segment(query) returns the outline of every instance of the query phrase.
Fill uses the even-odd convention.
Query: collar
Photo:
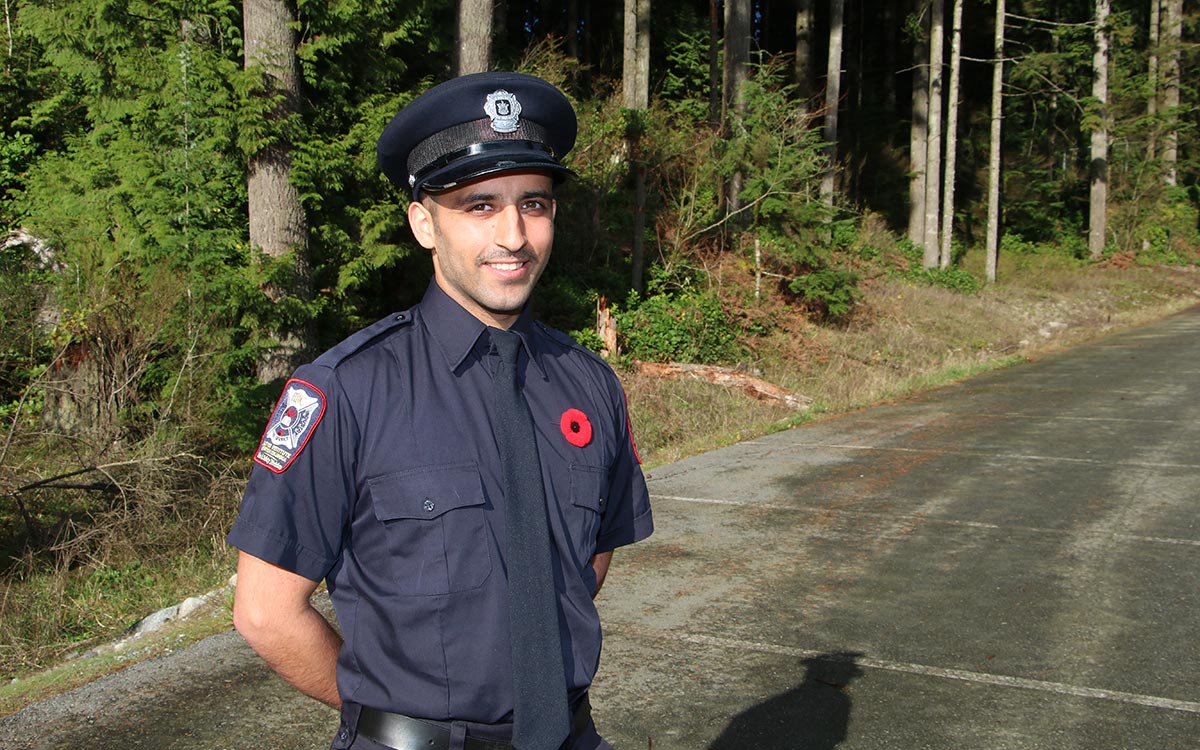
[[[441,289],[435,280],[431,279],[420,305],[421,319],[445,357],[448,369],[456,373],[467,360],[487,327]],[[547,379],[539,357],[535,324],[532,313],[532,305],[527,304],[518,319],[509,330],[519,335],[529,360],[534,364],[542,378]]]

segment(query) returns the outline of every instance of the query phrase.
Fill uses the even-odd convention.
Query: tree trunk
[[[954,0],[952,21],[950,77],[946,134],[946,157],[943,183],[942,232],[940,251],[940,267],[944,269],[950,267],[952,260],[952,242],[954,207],[958,116],[959,106],[963,0]]]
[[[1108,132],[1108,42],[1107,26],[1110,7],[1109,0],[1095,0],[1095,16],[1092,96],[1098,108],[1098,117],[1092,131],[1089,175],[1090,185],[1089,216],[1089,254],[1094,259],[1100,258],[1104,252],[1106,241]]]
[[[933,0],[932,5],[930,40],[928,122],[924,234],[922,243],[923,251],[923,267],[927,269],[936,268],[939,260],[939,245],[938,241],[940,197],[941,155],[942,140],[941,127],[943,87],[944,27],[944,0]]]
[[[623,104],[628,109],[645,110],[648,106],[648,91],[651,0],[625,0],[624,6]]]
[[[751,29],[751,0],[725,0],[725,63],[723,77],[723,105],[726,127],[732,130],[739,128],[745,109],[745,84],[749,77],[750,35]],[[736,214],[740,209],[740,194],[744,181],[744,174],[740,166],[731,177],[726,193],[726,214]]]
[[[492,0],[458,0],[457,11],[457,23],[455,54],[455,70],[457,76],[490,70],[494,11]]]
[[[865,51],[870,45],[872,57],[881,56],[876,35],[878,28],[867,29],[863,23],[863,2],[860,0],[857,7],[858,13],[851,12],[849,21],[843,18],[842,28],[843,50],[843,88],[849,83],[849,92],[853,97],[853,103],[846,99],[848,118],[839,121],[838,150],[851,155],[851,159],[861,159],[865,153],[862,145],[864,105],[864,93],[866,89],[866,78]],[[861,195],[860,188],[862,169],[853,169],[839,175],[835,182],[843,195],[855,200]],[[886,10],[880,9],[877,26],[885,24]],[[879,95],[877,90],[872,97]]]
[[[835,189],[837,161],[838,115],[840,97],[841,73],[844,21],[844,0],[830,0],[830,25],[824,106],[825,110],[823,137],[825,143],[826,169],[820,188],[821,199],[827,206],[833,206]]]
[[[1180,103],[1182,30],[1183,4],[1182,0],[1166,0],[1165,28],[1166,40],[1166,64],[1164,74],[1164,83],[1163,106],[1169,125],[1163,147],[1163,158],[1166,184],[1173,186],[1179,182],[1177,173],[1179,136],[1178,117]]]
[[[248,167],[249,240],[252,246],[274,259],[291,255],[292,279],[283,286],[271,285],[263,289],[272,302],[277,303],[290,295],[305,302],[312,299],[311,269],[308,254],[308,227],[305,213],[296,188],[290,183],[291,161],[291,144],[280,138],[250,157]],[[300,101],[300,77],[296,54],[296,41],[292,26],[295,16],[291,6],[282,0],[246,0],[243,11],[246,68],[262,70],[267,96],[283,93],[282,102],[271,116],[277,122],[298,112]],[[281,327],[272,333],[276,345],[258,362],[257,373],[260,382],[269,383],[285,377],[303,362],[312,346],[311,327]]]
[[[927,160],[929,82],[928,69],[928,41],[919,36],[914,39],[912,73],[912,93],[910,141],[909,219],[907,236],[914,246],[921,247],[924,241],[926,174]],[[914,12],[919,16],[924,14],[926,0],[914,0]]]
[[[580,17],[578,0],[568,0],[566,7],[566,33],[565,35],[567,56],[578,61],[580,58],[579,39]]]
[[[996,13],[993,60],[992,101],[988,178],[988,211],[986,249],[986,278],[988,283],[995,283],[997,274],[1000,215],[1001,157],[1004,50],[1006,10],[1005,0],[996,0]]]
[[[1147,112],[1151,125],[1147,146],[1147,158],[1153,162],[1157,157],[1157,147],[1159,100],[1160,73],[1159,68],[1161,43],[1162,45],[1160,20],[1162,16],[1162,0],[1150,0],[1148,48],[1150,53],[1148,63],[1148,81],[1149,95],[1147,105]]]
[[[717,0],[710,0],[709,7],[709,79],[710,83],[709,94],[709,121],[711,125],[716,126],[722,122],[723,108],[723,86],[721,66],[720,39],[720,25],[721,18],[719,5]]]
[[[623,106],[638,113],[637,118],[648,108],[649,90],[648,83],[651,0],[624,0]],[[630,127],[627,144],[630,168],[633,174],[635,191],[635,202],[631,265],[631,287],[639,292],[644,290],[645,234],[646,171],[639,152],[640,131],[643,125],[639,122],[633,122]]]
[[[806,103],[813,97],[815,88],[812,76],[812,51],[811,36],[813,23],[812,0],[797,0],[795,19],[795,46],[794,79],[797,85],[800,99]]]

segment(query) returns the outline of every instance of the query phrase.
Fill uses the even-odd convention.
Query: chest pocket
[[[608,481],[608,473],[606,468],[588,465],[574,464],[570,466],[571,506],[567,521],[573,546],[577,553],[579,565],[586,565],[594,554],[602,516],[607,509]]]
[[[473,463],[427,466],[368,479],[375,517],[384,527],[393,577],[399,593],[409,595],[439,595],[478,588],[493,569],[486,528],[484,492],[477,466]]]

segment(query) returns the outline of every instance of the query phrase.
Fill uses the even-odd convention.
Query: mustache
[[[514,251],[500,250],[489,252],[478,258],[477,263],[481,265],[493,262],[532,262],[536,261],[536,255],[531,251],[525,248]]]

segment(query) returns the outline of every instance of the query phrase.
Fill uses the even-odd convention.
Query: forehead
[[[434,203],[445,206],[453,206],[464,202],[485,199],[510,201],[531,197],[553,197],[554,180],[550,175],[537,171],[521,171],[502,174],[478,180],[435,194],[427,193],[425,197]]]

